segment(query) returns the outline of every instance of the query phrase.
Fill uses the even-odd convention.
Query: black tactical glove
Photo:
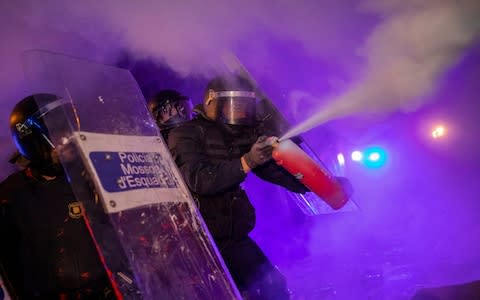
[[[249,152],[243,156],[248,166],[252,169],[256,168],[258,166],[263,164],[268,161],[272,158],[272,151],[273,149],[271,141],[265,136],[260,136],[257,140],[252,146]]]

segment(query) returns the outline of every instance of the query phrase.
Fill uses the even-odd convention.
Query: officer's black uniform
[[[19,299],[115,299],[108,279],[84,220],[80,203],[76,201],[71,189],[64,176],[59,176],[52,180],[46,180],[40,176],[33,174],[31,168],[11,175],[0,184],[0,235],[1,239],[0,256],[8,282]]]
[[[233,278],[242,293],[248,292],[249,299],[283,299],[288,297],[285,279],[271,263],[254,241],[250,239],[248,235],[253,229],[255,225],[255,211],[246,194],[240,185],[246,177],[241,164],[241,156],[247,153],[258,137],[255,128],[245,129],[240,133],[233,135],[228,126],[206,119],[200,112],[196,118],[172,130],[169,135],[168,144],[174,158],[182,174],[196,201],[200,211],[212,235]],[[263,179],[283,186],[294,192],[306,192],[307,190],[301,183],[273,161],[271,161],[254,169],[255,174]]]

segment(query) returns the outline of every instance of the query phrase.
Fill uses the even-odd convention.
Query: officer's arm
[[[206,154],[204,143],[205,137],[202,127],[186,124],[182,126],[175,128],[170,132],[168,139],[169,148],[176,163],[184,179],[190,190],[201,195],[213,194],[224,191],[242,182],[246,176],[240,159],[211,161]]]

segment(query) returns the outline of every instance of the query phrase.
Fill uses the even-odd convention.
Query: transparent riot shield
[[[258,130],[263,135],[280,137],[291,127],[287,120],[270,99],[262,90],[258,85],[254,78],[247,69],[233,53],[224,53],[222,59],[225,65],[230,72],[238,74],[250,82],[255,89],[259,101],[257,105],[257,117],[259,121]],[[358,206],[351,197],[341,209],[333,209],[320,197],[314,193],[310,192],[303,194],[286,191],[288,196],[305,215],[311,216],[323,214],[329,214],[339,212],[354,211],[358,209]],[[326,171],[334,175],[339,176],[343,175],[342,169],[336,159],[333,162],[330,158],[332,153],[327,149],[316,149],[315,152],[301,136],[291,138],[308,156]]]
[[[54,103],[42,103],[41,98],[37,101],[49,132],[50,141],[54,145],[66,172],[74,194],[82,204],[84,218],[109,276],[118,299],[240,299],[239,294],[206,228],[159,132],[146,107],[144,99],[136,82],[128,70],[116,68],[66,56],[40,51],[28,51],[24,57],[25,73],[36,90],[57,95],[60,99]]]
[[[10,300],[12,299],[9,294],[6,286],[7,284],[8,283],[4,282],[2,277],[0,273],[0,300]]]

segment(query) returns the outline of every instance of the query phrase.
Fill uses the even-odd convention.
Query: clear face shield
[[[63,99],[59,99],[46,105],[42,107],[35,113],[26,119],[25,122],[16,124],[17,130],[20,131],[33,131],[37,136],[41,137],[43,141],[49,145],[51,149],[55,149],[55,144],[49,136],[47,127],[42,119],[50,112],[55,109],[60,107],[70,102]]]
[[[69,102],[63,99],[59,99],[40,106],[37,111],[26,118],[14,124],[15,136],[14,140],[22,156],[29,160],[32,166],[41,171],[42,174],[54,176],[60,174],[62,170],[58,157],[57,149],[56,145],[62,144],[59,141],[53,140],[50,134],[44,119],[50,113],[55,110],[61,109]],[[14,113],[11,118],[16,118]]]
[[[218,120],[226,124],[235,125],[252,126],[255,124],[256,108],[256,97],[254,92],[244,91],[222,91],[214,93],[217,100],[217,104]]]

